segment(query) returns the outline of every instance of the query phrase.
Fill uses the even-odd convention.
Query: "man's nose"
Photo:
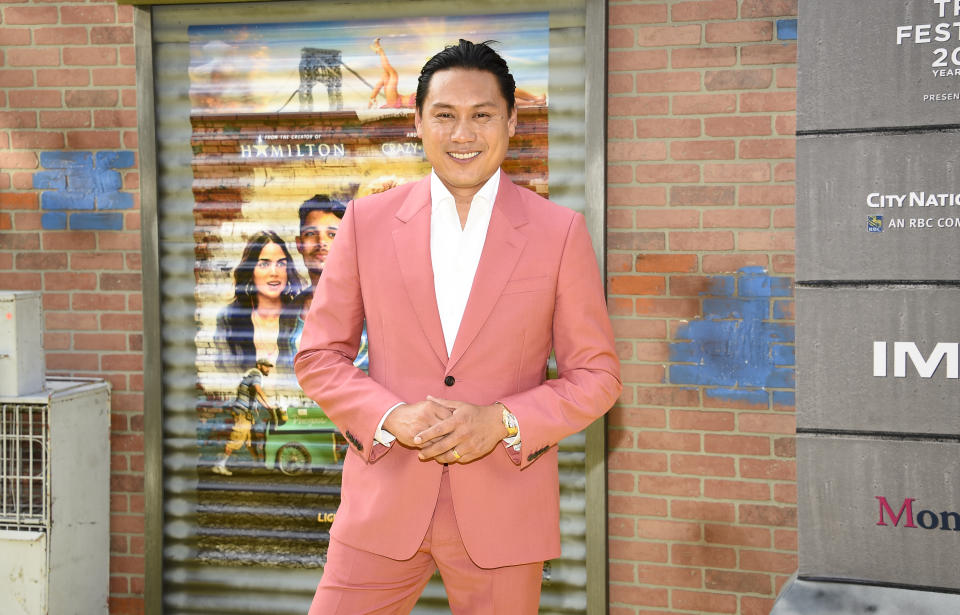
[[[475,135],[475,130],[472,122],[468,119],[458,119],[455,123],[451,135],[451,139],[456,142],[469,142],[473,140]]]

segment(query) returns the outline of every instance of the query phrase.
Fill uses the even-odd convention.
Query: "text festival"
[[[931,43],[942,43],[960,42],[960,0],[931,0],[936,7],[939,19],[954,19],[954,21],[943,21],[936,23],[909,25],[901,25],[896,27],[896,42],[898,46],[909,44],[921,45]],[[952,49],[947,46],[939,47],[933,50],[933,59],[931,65],[931,71],[935,77],[960,77],[960,45],[955,44]]]

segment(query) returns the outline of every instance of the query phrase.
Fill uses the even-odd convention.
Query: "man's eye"
[[[332,240],[334,239],[336,235],[336,231],[328,231],[327,235],[328,239]]]
[[[449,119],[453,117],[452,114],[444,112],[440,112],[442,113],[437,113],[435,117],[439,119]]]
[[[306,231],[302,233],[302,236],[307,239],[314,239],[317,237],[318,233],[315,231]]]

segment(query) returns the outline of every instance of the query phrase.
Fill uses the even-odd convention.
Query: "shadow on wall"
[[[753,406],[794,406],[795,371],[792,278],[769,276],[762,267],[747,267],[730,276],[714,276],[709,278],[709,288],[702,293],[703,316],[679,327],[670,346],[669,383],[674,384],[705,386],[705,396]]]

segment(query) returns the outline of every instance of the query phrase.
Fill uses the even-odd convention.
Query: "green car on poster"
[[[286,420],[279,425],[271,424],[267,428],[265,447],[265,467],[271,470],[275,468],[285,475],[297,475],[319,468],[342,465],[347,448],[347,442],[320,407],[292,407],[285,409]]]

